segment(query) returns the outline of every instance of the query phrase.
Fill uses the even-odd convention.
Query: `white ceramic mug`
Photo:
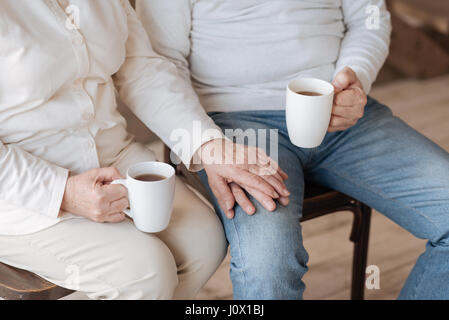
[[[301,78],[292,81],[288,84],[287,91],[287,95],[286,118],[288,131],[291,142],[295,145],[302,148],[314,148],[319,146],[323,141],[330,123],[334,96],[334,86],[328,82],[322,80],[310,78]],[[316,96],[298,94],[297,92],[312,92],[320,94]]]
[[[134,223],[139,230],[149,233],[154,233],[162,231],[167,228],[172,214],[175,188],[175,171],[173,167],[167,164],[159,162],[144,162],[133,165],[127,171],[126,179],[116,180],[111,184],[121,184],[127,188],[130,205],[130,209],[124,212],[133,219]],[[134,178],[145,174],[151,174],[163,176],[166,179],[155,181],[141,181]]]

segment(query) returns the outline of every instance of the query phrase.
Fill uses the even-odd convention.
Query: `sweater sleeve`
[[[191,0],[177,0],[173,1],[159,0],[136,0],[136,7],[137,14],[147,32],[154,49],[157,53],[168,58],[171,62],[175,64],[180,75],[187,84],[191,86],[191,82],[188,58],[190,54],[191,48],[190,34],[192,25],[191,10],[192,12]]]
[[[336,72],[334,76],[346,66],[350,67],[355,71],[363,85],[364,90],[368,94],[379,72],[387,57],[389,50],[391,27],[390,15],[386,8],[384,0],[342,0],[342,7],[346,29],[346,33],[341,46],[339,58],[336,65]]]
[[[205,143],[214,139],[224,138],[222,131],[205,112],[200,103],[198,98],[190,84],[186,82],[175,64],[155,52],[139,19],[127,0],[121,0],[128,17],[128,37],[126,45],[126,60],[120,69],[114,76],[114,82],[122,99],[138,118],[144,122],[148,128],[152,130],[176,153],[187,167],[192,171],[201,170],[201,164],[193,161],[200,147]],[[175,9],[170,6],[169,11]]]

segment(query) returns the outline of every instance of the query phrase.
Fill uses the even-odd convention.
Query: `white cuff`
[[[51,218],[57,219],[59,215],[67,181],[69,171],[66,169],[58,167],[54,167],[56,176],[55,175],[54,184],[51,190],[53,190],[47,210],[42,213]]]

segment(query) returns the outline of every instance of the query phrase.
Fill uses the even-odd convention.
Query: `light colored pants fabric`
[[[138,231],[130,220],[116,224],[99,224],[83,218],[76,218],[63,221],[45,230],[25,236],[0,236],[0,261],[16,267],[31,271],[58,285],[86,293],[91,299],[190,299],[194,297],[219,266],[226,253],[226,242],[221,223],[213,211],[178,179],[176,184],[174,209],[172,219],[167,229],[157,234],[146,234]],[[114,165],[124,172],[131,163],[155,159],[150,151],[139,145],[133,145]]]

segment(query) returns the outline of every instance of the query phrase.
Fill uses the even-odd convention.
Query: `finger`
[[[265,166],[269,165],[269,161],[266,156],[264,151],[261,149],[256,147],[243,145],[241,144],[236,144],[235,150],[236,154],[235,158],[239,161],[235,164],[247,164]]]
[[[227,217],[231,220],[234,216],[234,212],[233,210],[235,203],[235,199],[229,186],[223,178],[218,176],[209,176],[208,178],[210,187],[216,198],[221,208]]]
[[[340,71],[336,76],[332,83],[336,89],[337,92],[341,92],[343,90],[347,88],[357,81],[357,76],[354,71],[350,68],[346,67]]]
[[[240,166],[241,169],[248,170],[249,172],[258,176],[263,176],[267,175],[269,176],[273,175],[277,173],[277,170],[270,167],[262,167],[256,164],[250,164],[246,166]]]
[[[338,105],[345,106],[366,105],[366,95],[361,88],[360,88],[356,86],[353,86],[343,91],[336,94],[334,100],[335,104]]]
[[[348,129],[350,127],[329,127],[328,130],[329,133],[337,132],[342,131],[344,131]]]
[[[288,179],[288,174],[284,171],[282,169],[276,161],[275,163],[272,159],[272,163],[276,164],[272,167],[275,169],[277,174],[279,174],[284,181]]]
[[[109,208],[108,213],[113,214],[122,212],[129,207],[129,202],[127,198],[126,197],[115,201],[111,202]]]
[[[265,168],[255,167],[249,167],[250,172],[259,176],[269,183],[274,188],[276,192],[280,197],[285,196],[283,197],[288,197],[290,194],[287,187],[286,187],[284,178],[283,178],[277,170],[274,174],[270,174],[266,172],[264,172]]]
[[[270,169],[272,175],[273,174],[277,174],[275,173],[281,174],[282,169],[280,169],[280,167],[278,163],[274,160],[270,158],[269,157],[270,161],[268,168]]]
[[[360,108],[354,107],[350,107],[340,106],[338,105],[333,107],[332,114],[334,116],[352,120],[358,120],[363,117],[363,113]]]
[[[282,197],[278,199],[278,201],[281,205],[285,207],[289,205],[289,197]]]
[[[279,171],[276,171],[272,176],[276,179],[282,183],[284,183],[284,179],[281,175]]]
[[[247,195],[241,187],[234,183],[231,183],[230,186],[232,192],[239,206],[249,215],[254,215],[256,211],[256,209],[253,204],[249,199]]]
[[[348,119],[341,117],[335,116],[331,119],[329,127],[332,128],[348,128],[352,126],[356,123],[356,121],[349,119]]]
[[[257,164],[262,167],[266,167],[271,165],[273,161],[262,149],[258,148],[257,148]]]
[[[253,173],[259,176],[274,176],[282,182],[288,179],[288,175],[284,172],[276,162],[272,160],[269,167],[255,167],[250,171]]]
[[[257,189],[247,186],[243,185],[244,189],[250,194],[267,210],[271,212],[275,211],[276,209],[276,204],[273,200],[273,199]]]
[[[251,152],[257,152],[257,163],[252,163],[248,162],[249,165],[255,164],[262,168],[266,169],[266,171],[262,171],[265,173],[263,174],[272,175],[277,173],[282,176],[286,176],[285,172],[282,171],[279,166],[277,162],[267,155],[263,149],[259,148],[248,148],[248,153],[250,156]],[[251,158],[251,156],[247,157]]]
[[[287,180],[288,179],[288,175],[285,171],[284,172],[280,166],[278,168],[278,172],[281,176],[283,179],[283,180]]]
[[[279,198],[279,194],[275,190],[273,186],[266,181],[261,177],[252,173],[248,170],[237,168],[232,169],[231,177],[236,183],[240,185],[244,185],[252,188],[258,190],[263,193],[270,197],[275,199]]]
[[[250,165],[244,167],[244,168],[249,170],[252,173],[258,176],[271,176],[277,173],[277,167],[272,167],[271,165],[267,166],[261,166],[252,164]]]
[[[358,99],[358,92],[354,89],[347,89],[343,91],[342,91],[335,95],[334,99],[334,103],[337,105],[345,106],[349,107],[354,105],[357,103]]]
[[[104,222],[109,223],[117,223],[121,222],[125,220],[126,216],[124,213],[114,213],[116,214],[112,214],[108,216],[107,216]]]
[[[232,209],[227,211],[226,210],[225,214],[227,218],[231,220],[234,219],[235,215],[235,213],[234,209]]]
[[[290,195],[290,193],[287,188],[284,181],[288,179],[288,175],[278,166],[277,170],[274,174],[270,175],[262,175],[262,176],[265,180],[274,186],[276,190],[280,195],[279,202],[285,206],[288,205],[289,200],[287,199]],[[277,182],[273,180],[273,178],[277,180]]]
[[[280,180],[276,179],[273,175],[271,176],[262,176],[262,178],[275,188],[276,192],[281,196],[287,197],[290,196],[290,193],[287,188],[283,180],[282,179]]]
[[[280,167],[278,163],[266,154],[263,150],[259,148],[259,155],[258,159],[261,161],[257,164],[261,167],[268,167],[272,169],[272,174],[277,173],[284,179],[282,180],[287,180],[288,176]]]
[[[123,177],[120,172],[116,168],[112,167],[107,167],[109,168],[105,168],[97,169],[96,171],[97,177],[97,181],[104,182],[111,182],[115,180],[122,179]]]
[[[114,202],[112,201],[118,200],[122,198],[127,197],[128,193],[127,189],[124,186],[120,185],[102,185],[101,188],[106,198],[109,202]]]

